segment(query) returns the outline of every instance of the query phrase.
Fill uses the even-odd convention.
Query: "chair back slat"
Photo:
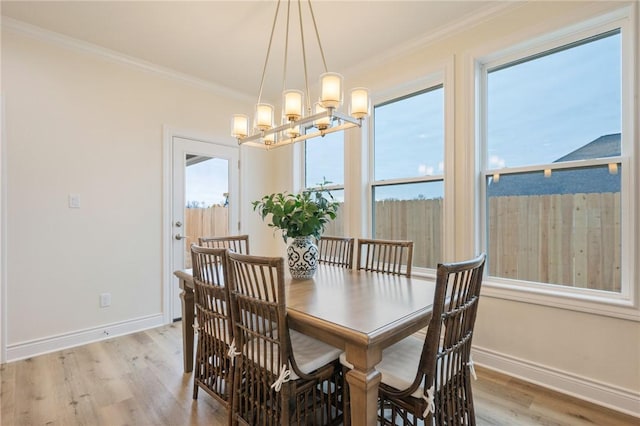
[[[354,238],[346,237],[322,236],[318,241],[318,245],[319,257],[318,262],[347,268],[351,269],[353,264]]]
[[[234,236],[200,237],[197,239],[200,246],[215,248],[225,248],[237,253],[245,254],[249,254],[249,235],[234,235]]]
[[[411,276],[414,241],[398,240],[364,239],[359,239],[357,246],[357,269],[399,275]]]

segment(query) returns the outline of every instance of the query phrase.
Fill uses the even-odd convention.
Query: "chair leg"
[[[343,382],[343,390],[342,394],[343,404],[343,418],[344,426],[349,426],[351,418],[350,417],[350,401],[349,386],[346,377],[347,373],[349,369],[343,366],[342,368]]]

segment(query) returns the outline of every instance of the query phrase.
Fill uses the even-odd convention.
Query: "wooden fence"
[[[488,252],[490,274],[496,276],[570,286],[619,292],[621,283],[621,227],[620,193],[593,193],[585,194],[491,197],[488,226],[489,239],[492,243]]]
[[[431,199],[427,200],[412,200],[380,201],[375,203],[375,238],[384,239],[414,240],[413,266],[435,268],[442,259],[443,226],[442,219],[442,199]]]
[[[224,236],[228,235],[229,224],[228,223],[228,208],[221,206],[214,206],[207,208],[185,208],[185,235],[187,236],[185,247],[185,268],[191,268],[191,258],[190,247],[192,243],[198,243],[198,237],[215,236]]]
[[[619,292],[621,280],[620,275],[621,266],[620,193],[596,193],[590,194],[491,197],[489,203],[488,234],[490,243],[487,268],[491,276]],[[415,241],[413,266],[434,268],[442,258],[443,234],[442,199],[377,202],[375,208],[375,237],[387,239],[407,239]],[[195,237],[205,235],[227,235],[227,210],[221,206],[207,209],[187,209],[186,224],[186,235]],[[325,235],[344,235],[344,225],[340,207],[337,219],[326,227]]]

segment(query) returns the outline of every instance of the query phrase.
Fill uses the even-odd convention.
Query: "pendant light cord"
[[[304,72],[305,88],[306,93],[305,94],[307,111],[310,115],[311,111],[311,100],[309,87],[308,80],[308,76],[306,54],[303,25],[302,20],[302,8],[300,0],[298,0],[298,7],[299,23],[301,36],[301,40],[303,61]]]
[[[260,103],[265,79],[266,71],[270,55],[270,52],[273,40],[276,25],[280,4],[280,0],[278,0],[272,26],[268,47],[263,68],[261,80],[259,90],[258,103]]]
[[[316,21],[311,2],[311,0],[308,1],[308,2],[314,28],[320,52],[324,67],[324,71],[328,73],[328,69],[326,63],[324,52],[322,46]]]
[[[286,86],[287,65],[288,61],[288,50],[289,34],[290,12],[290,5],[291,1],[289,0],[287,2],[286,26],[285,37],[284,61],[283,66],[282,94],[285,92]]]
[[[301,0],[298,0],[298,10],[303,62],[307,109],[310,113],[311,109],[311,99],[308,80],[308,72],[306,52],[303,25]],[[278,0],[273,20],[268,46],[261,77],[258,100],[260,104],[263,91],[267,68],[270,56],[271,49],[278,17],[281,0]],[[287,5],[286,34],[284,56],[284,66],[282,86],[284,91],[286,88],[286,79],[288,60],[289,25],[290,15],[290,6],[291,0],[288,0]],[[308,0],[309,9],[322,61],[324,68],[324,72],[328,72],[326,61],[320,38],[311,0]]]

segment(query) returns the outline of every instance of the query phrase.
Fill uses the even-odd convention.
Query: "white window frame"
[[[443,222],[444,230],[442,254],[443,258],[442,262],[455,261],[454,245],[449,243],[454,240],[454,215],[448,213],[455,211],[454,182],[454,64],[454,58],[450,58],[446,61],[434,67],[432,72],[427,73],[424,78],[418,79],[376,94],[372,95],[373,112],[376,106],[409,96],[441,85],[444,91],[444,174],[427,176],[382,180],[376,181],[374,176],[375,152],[375,140],[374,123],[375,117],[371,118],[369,125],[367,177],[366,199],[367,203],[367,219],[366,236],[371,237],[374,222],[373,199],[373,187],[380,186],[437,181],[443,181],[444,186],[443,203]],[[413,265],[412,274],[418,276],[435,277],[435,268],[429,268],[417,267]]]
[[[619,28],[621,36],[622,54],[622,95],[621,100],[622,122],[621,157],[611,157],[601,162],[621,162],[623,171],[621,182],[621,252],[621,292],[617,293],[580,289],[549,284],[513,280],[490,276],[485,278],[483,285],[483,294],[493,297],[519,301],[640,321],[637,247],[640,239],[637,235],[638,214],[636,189],[638,181],[637,165],[640,148],[637,143],[638,127],[636,119],[638,111],[633,99],[638,89],[634,78],[639,47],[636,43],[638,32],[636,6],[627,6],[582,23],[574,24],[521,43],[516,43],[486,54],[468,54],[467,64],[473,75],[467,76],[471,86],[470,93],[474,93],[475,101],[470,103],[469,117],[475,132],[469,136],[469,158],[475,158],[476,166],[473,178],[475,193],[476,218],[474,225],[478,250],[486,248],[486,171],[484,167],[487,152],[486,141],[486,70],[491,68]],[[570,167],[570,163],[554,164],[554,167]],[[587,162],[580,162],[583,167]]]

